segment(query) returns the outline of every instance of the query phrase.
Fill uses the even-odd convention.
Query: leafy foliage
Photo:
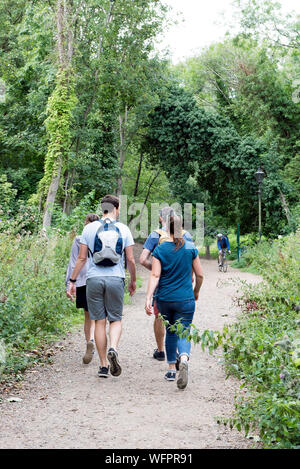
[[[38,235],[34,236],[16,236],[1,234],[0,239],[1,248],[0,262],[2,275],[0,281],[0,323],[1,335],[6,351],[6,361],[2,373],[1,380],[13,379],[31,363],[37,358],[32,351],[44,344],[49,343],[67,331],[80,313],[67,298],[65,294],[64,278],[72,241],[70,237],[61,237],[57,236],[47,239]]]
[[[56,172],[59,165],[66,166],[66,162],[70,151],[71,139],[71,135],[70,128],[72,123],[73,111],[77,103],[77,99],[74,92],[73,79],[71,70],[63,70],[58,73],[56,86],[48,102],[47,111],[47,117],[45,125],[49,141],[48,146],[48,151],[45,160],[45,167],[44,176],[39,184],[39,190],[42,196],[47,191],[54,173]]]
[[[300,297],[299,268],[300,258],[299,241],[300,235],[299,230],[296,235],[291,235],[286,239],[277,240],[270,246],[266,243],[248,250],[245,256],[253,264],[263,277],[263,283],[256,286],[245,286],[243,297],[238,300],[244,311],[237,323],[225,330],[226,339],[223,343],[227,372],[236,375],[241,379],[244,393],[236,399],[236,415],[226,422],[240,430],[259,432],[260,437],[265,446],[271,448],[295,448],[299,446],[300,386],[299,375]]]
[[[181,202],[202,202],[206,198],[215,216],[222,216],[228,225],[240,223],[243,231],[255,231],[257,212],[257,185],[254,176],[258,166],[262,165],[267,173],[263,188],[263,199],[265,219],[264,226],[265,233],[273,235],[281,231],[286,224],[280,193],[289,194],[289,186],[278,173],[275,161],[278,155],[274,147],[269,147],[262,141],[249,136],[241,137],[228,119],[216,113],[199,108],[193,96],[181,87],[174,84],[169,86],[168,92],[163,95],[160,103],[149,117],[147,132],[144,145],[146,149],[152,148],[151,162],[160,165],[170,180],[174,197]],[[195,181],[196,185],[190,183],[191,178]]]

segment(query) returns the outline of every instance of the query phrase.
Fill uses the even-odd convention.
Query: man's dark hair
[[[118,209],[119,207],[119,198],[113,195],[107,195],[101,199],[101,207],[103,214],[106,214],[112,212],[114,208]]]

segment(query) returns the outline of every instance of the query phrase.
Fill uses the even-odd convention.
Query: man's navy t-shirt
[[[195,299],[194,298],[193,287],[191,274],[192,272],[192,262],[198,256],[198,251],[193,243],[187,240],[185,243],[180,249],[176,250],[176,246],[174,242],[164,241],[162,244],[156,247],[152,254],[156,258],[161,262],[161,275],[156,293],[156,299],[159,301],[175,302]]]

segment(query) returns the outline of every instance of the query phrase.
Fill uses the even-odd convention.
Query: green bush
[[[37,207],[27,204],[22,201],[18,201],[15,205],[14,210],[7,210],[4,217],[1,214],[1,208],[0,211],[0,233],[9,236],[21,235],[23,236],[30,235],[37,232],[39,228],[40,215]]]
[[[230,425],[236,426],[239,430],[243,428],[247,434],[250,430],[259,431],[260,437],[265,446],[269,448],[295,448],[300,446],[300,385],[299,381],[300,351],[300,320],[299,316],[300,306],[300,279],[299,275],[300,255],[300,232],[283,239],[277,240],[271,244],[263,243],[247,252],[246,261],[255,267],[263,278],[262,284],[244,286],[243,297],[238,300],[243,312],[237,323],[229,327],[224,344],[224,354],[227,372],[238,376],[242,381],[242,386],[245,393],[236,400],[236,414],[230,421]]]
[[[57,229],[60,233],[67,233],[72,230],[77,233],[81,233],[84,226],[84,221],[88,213],[97,213],[100,217],[100,200],[96,201],[95,198],[95,191],[91,191],[83,197],[76,207],[71,211],[70,215],[65,214],[60,206],[55,205],[53,212],[52,221],[52,225],[54,228],[48,230],[56,233]]]
[[[54,236],[47,239],[41,236],[11,236],[0,234],[0,268],[2,274],[0,278],[0,337],[4,343],[6,357],[5,366],[2,366],[2,380],[15,377],[19,371],[23,371],[34,358],[29,352],[45,343],[49,343],[62,334],[71,326],[73,322],[80,318],[80,314],[71,301],[65,296],[65,274],[70,252],[72,240],[67,236],[62,237]]]

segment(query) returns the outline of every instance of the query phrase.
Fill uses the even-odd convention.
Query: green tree
[[[253,137],[243,137],[239,135],[229,120],[216,113],[199,108],[193,96],[181,87],[171,85],[168,96],[164,97],[150,117],[145,142],[145,148],[151,149],[152,160],[161,166],[169,179],[173,194],[181,202],[204,202],[204,192],[208,193],[210,206],[216,216],[222,216],[229,226],[240,223],[244,232],[255,231],[257,227],[257,186],[254,176],[258,166],[262,165],[268,175],[264,183],[264,213],[267,219],[264,225],[265,232],[276,235],[276,230],[283,228],[286,216],[282,207],[281,194],[287,194],[287,188],[278,171],[274,161],[278,156],[274,149],[270,150],[265,143]],[[192,199],[188,200],[191,195],[190,177],[196,182],[197,190],[193,190]]]
[[[43,175],[43,163],[47,148],[44,123],[47,100],[53,89],[56,71],[50,58],[54,47],[54,34],[53,23],[51,19],[52,10],[48,2],[16,1],[12,2],[5,0],[0,4],[0,20],[1,24],[0,39],[0,76],[6,88],[5,99],[0,105],[0,172],[6,174],[8,179],[18,191],[18,197],[26,199],[36,191],[37,184]]]
[[[153,38],[162,29],[166,9],[162,2],[154,0],[138,0],[132,3],[125,0],[66,0],[45,0],[22,2],[15,2],[15,9],[12,15],[6,0],[0,6],[0,19],[4,26],[0,34],[0,78],[6,89],[6,101],[0,104],[0,159],[0,173],[4,172],[17,189],[20,196],[40,204],[45,211],[44,224],[50,224],[50,208],[59,203],[66,214],[85,195],[86,190],[95,189],[95,196],[100,196],[109,189],[114,190],[121,187],[121,176],[127,149],[142,125],[141,116],[146,116],[155,101],[155,81],[160,64],[153,57]],[[53,123],[58,104],[64,116],[62,129]]]

